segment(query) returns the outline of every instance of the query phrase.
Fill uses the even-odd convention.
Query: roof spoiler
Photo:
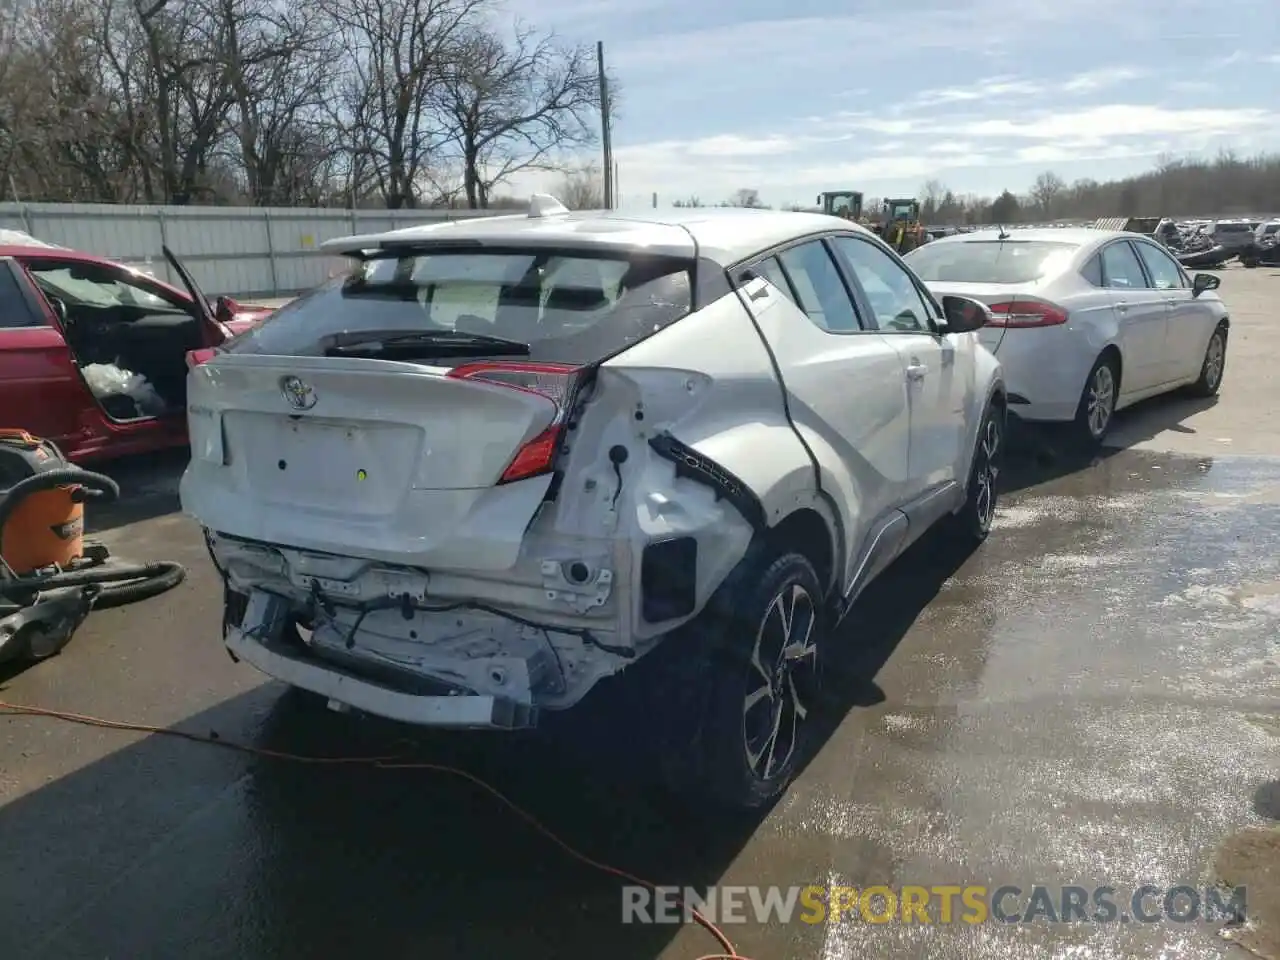
[[[452,220],[441,223],[418,225],[385,232],[341,237],[323,241],[318,248],[320,252],[345,256],[360,260],[375,258],[381,251],[408,246],[419,246],[436,242],[435,232],[440,231],[442,235],[438,238],[441,242],[452,243],[460,242],[447,236],[448,231],[462,221]],[[526,213],[485,217],[481,219],[508,220],[519,218],[540,219],[566,215],[572,212],[552,194],[536,193],[531,196]],[[480,245],[480,241],[468,237],[467,244]]]

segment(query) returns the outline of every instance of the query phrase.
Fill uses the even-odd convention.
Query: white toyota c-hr
[[[684,786],[734,806],[758,806],[784,790],[802,753],[819,658],[860,590],[927,529],[940,521],[975,542],[985,539],[994,513],[1007,401],[998,363],[974,333],[990,317],[984,305],[961,296],[936,299],[882,242],[848,221],[810,214],[719,210],[571,213],[551,197],[537,196],[527,214],[432,225],[329,242],[323,248],[356,261],[352,271],[297,300],[193,367],[188,388],[192,460],[180,484],[183,508],[200,522],[226,587],[225,643],[233,656],[286,683],[346,708],[426,726],[512,728],[533,725],[540,710],[564,710],[669,637],[696,705]]]

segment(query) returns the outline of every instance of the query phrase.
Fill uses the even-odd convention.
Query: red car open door
[[[78,373],[63,335],[54,325],[38,293],[32,289],[21,266],[12,257],[0,257],[0,427],[18,427],[63,446],[82,431],[82,414],[94,405],[88,389]]]

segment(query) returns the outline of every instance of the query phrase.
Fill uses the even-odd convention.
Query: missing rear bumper
[[[425,692],[420,684],[408,684],[393,675],[374,677],[354,668],[318,658],[308,650],[282,638],[287,602],[262,591],[253,591],[241,626],[228,626],[224,643],[233,657],[247,662],[268,676],[327,698],[334,704],[381,717],[421,726],[442,728],[515,730],[533,727],[537,719],[536,707],[504,698],[439,687],[442,692]]]

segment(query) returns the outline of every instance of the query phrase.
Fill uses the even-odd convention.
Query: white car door
[[[1128,239],[1119,239],[1102,248],[1100,255],[1103,286],[1113,293],[1112,303],[1120,331],[1123,366],[1120,388],[1121,395],[1148,390],[1164,382],[1166,366],[1166,342],[1168,323],[1167,294],[1150,287],[1140,260]]]
[[[909,466],[913,498],[956,478],[962,463],[962,446],[973,387],[972,335],[940,336],[936,330],[937,313],[932,298],[922,293],[909,272],[894,257],[867,238],[840,235],[831,242],[857,282],[875,316],[879,330],[899,353],[908,382],[911,410],[911,439]]]
[[[1134,244],[1139,252],[1155,289],[1164,295],[1167,311],[1166,351],[1163,382],[1178,381],[1197,376],[1203,363],[1205,350],[1217,320],[1209,301],[1193,298],[1190,280],[1177,262],[1163,250],[1146,241],[1134,240]]]
[[[823,487],[832,495],[850,537],[845,582],[851,577],[854,557],[871,527],[902,502],[908,479],[910,416],[905,379],[897,352],[883,337],[861,326],[852,301],[827,247],[821,240],[811,240],[749,264],[740,274],[754,277],[743,284],[742,291],[760,331],[773,354],[784,382],[792,420],[819,462]]]

